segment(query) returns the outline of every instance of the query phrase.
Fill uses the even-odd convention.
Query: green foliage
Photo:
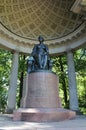
[[[18,79],[19,83],[18,81],[17,94],[16,99],[17,103],[17,107],[20,107],[20,103],[22,96],[23,87],[23,83],[24,79],[23,81],[25,74],[26,76],[27,68],[27,63],[26,56],[22,54],[20,54],[19,59],[19,70],[18,68],[19,72],[18,75]]]
[[[78,95],[79,103],[80,110],[85,114],[86,114],[86,48],[82,48],[84,49],[78,49],[80,50],[76,51],[74,55],[75,61],[76,74],[77,84]]]
[[[58,75],[59,79],[59,91],[62,102],[62,104],[65,108],[69,108],[69,103],[68,105],[69,99],[68,92],[68,88],[67,73],[67,69],[66,56],[64,55],[62,56],[54,57],[52,58],[53,62],[53,66],[52,70]]]
[[[12,57],[11,53],[8,51],[0,49],[0,112],[4,112],[6,108],[7,99],[7,95],[9,84],[9,78],[11,65]]]
[[[26,74],[27,70],[27,61],[25,55],[21,54],[20,53],[19,62],[19,75],[20,77],[20,73],[23,72],[24,72],[24,76]]]
[[[75,68],[77,73],[83,76],[84,73],[85,75],[86,69],[86,49],[84,48],[85,49],[81,49],[77,51],[74,53],[75,63]]]
[[[7,89],[2,87],[0,87],[0,112],[5,112],[7,101]]]

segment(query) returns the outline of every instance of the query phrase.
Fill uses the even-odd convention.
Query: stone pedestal
[[[22,102],[22,108],[18,108],[20,109],[14,111],[14,120],[32,121],[38,122],[45,121],[60,121],[66,119],[70,119],[74,117],[75,117],[75,112],[63,109],[62,108],[61,101],[59,96],[58,83],[58,77],[54,73],[47,71],[38,71],[36,72],[30,73],[27,78],[26,89],[26,93],[24,97],[23,95]]]

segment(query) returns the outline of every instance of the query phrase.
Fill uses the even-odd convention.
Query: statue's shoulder
[[[40,44],[35,44],[34,47],[38,47],[39,45]]]

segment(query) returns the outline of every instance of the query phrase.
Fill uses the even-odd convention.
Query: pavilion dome
[[[39,35],[42,35],[44,38],[47,44],[51,46],[56,44],[59,43],[63,43],[65,38],[66,38],[67,41],[69,38],[70,34],[72,39],[74,33],[74,35],[77,35],[79,33],[81,33],[84,28],[83,26],[82,28],[83,23],[84,23],[81,18],[82,18],[82,14],[77,14],[72,12],[70,9],[74,3],[76,1],[74,0],[33,0],[0,0],[0,16],[1,28],[2,32],[3,32],[9,36],[15,40],[17,40],[24,43],[22,43],[22,44],[26,43],[31,46],[36,43]],[[20,40],[21,39],[23,40]]]

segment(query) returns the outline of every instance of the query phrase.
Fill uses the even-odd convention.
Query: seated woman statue
[[[32,52],[31,56],[33,56],[36,62],[36,64],[37,64],[39,69],[45,69],[47,64],[49,52],[48,47],[43,44],[44,38],[41,36],[38,37],[39,43],[40,44],[35,45]]]
[[[35,45],[33,49],[30,57],[33,57],[34,61],[33,64],[34,62],[34,68],[35,70],[42,69],[47,69],[45,70],[49,69],[49,66],[51,69],[51,63],[52,63],[49,57],[49,52],[48,48],[44,43],[43,45],[44,40],[45,39],[41,36],[38,37],[39,43],[40,44]]]

